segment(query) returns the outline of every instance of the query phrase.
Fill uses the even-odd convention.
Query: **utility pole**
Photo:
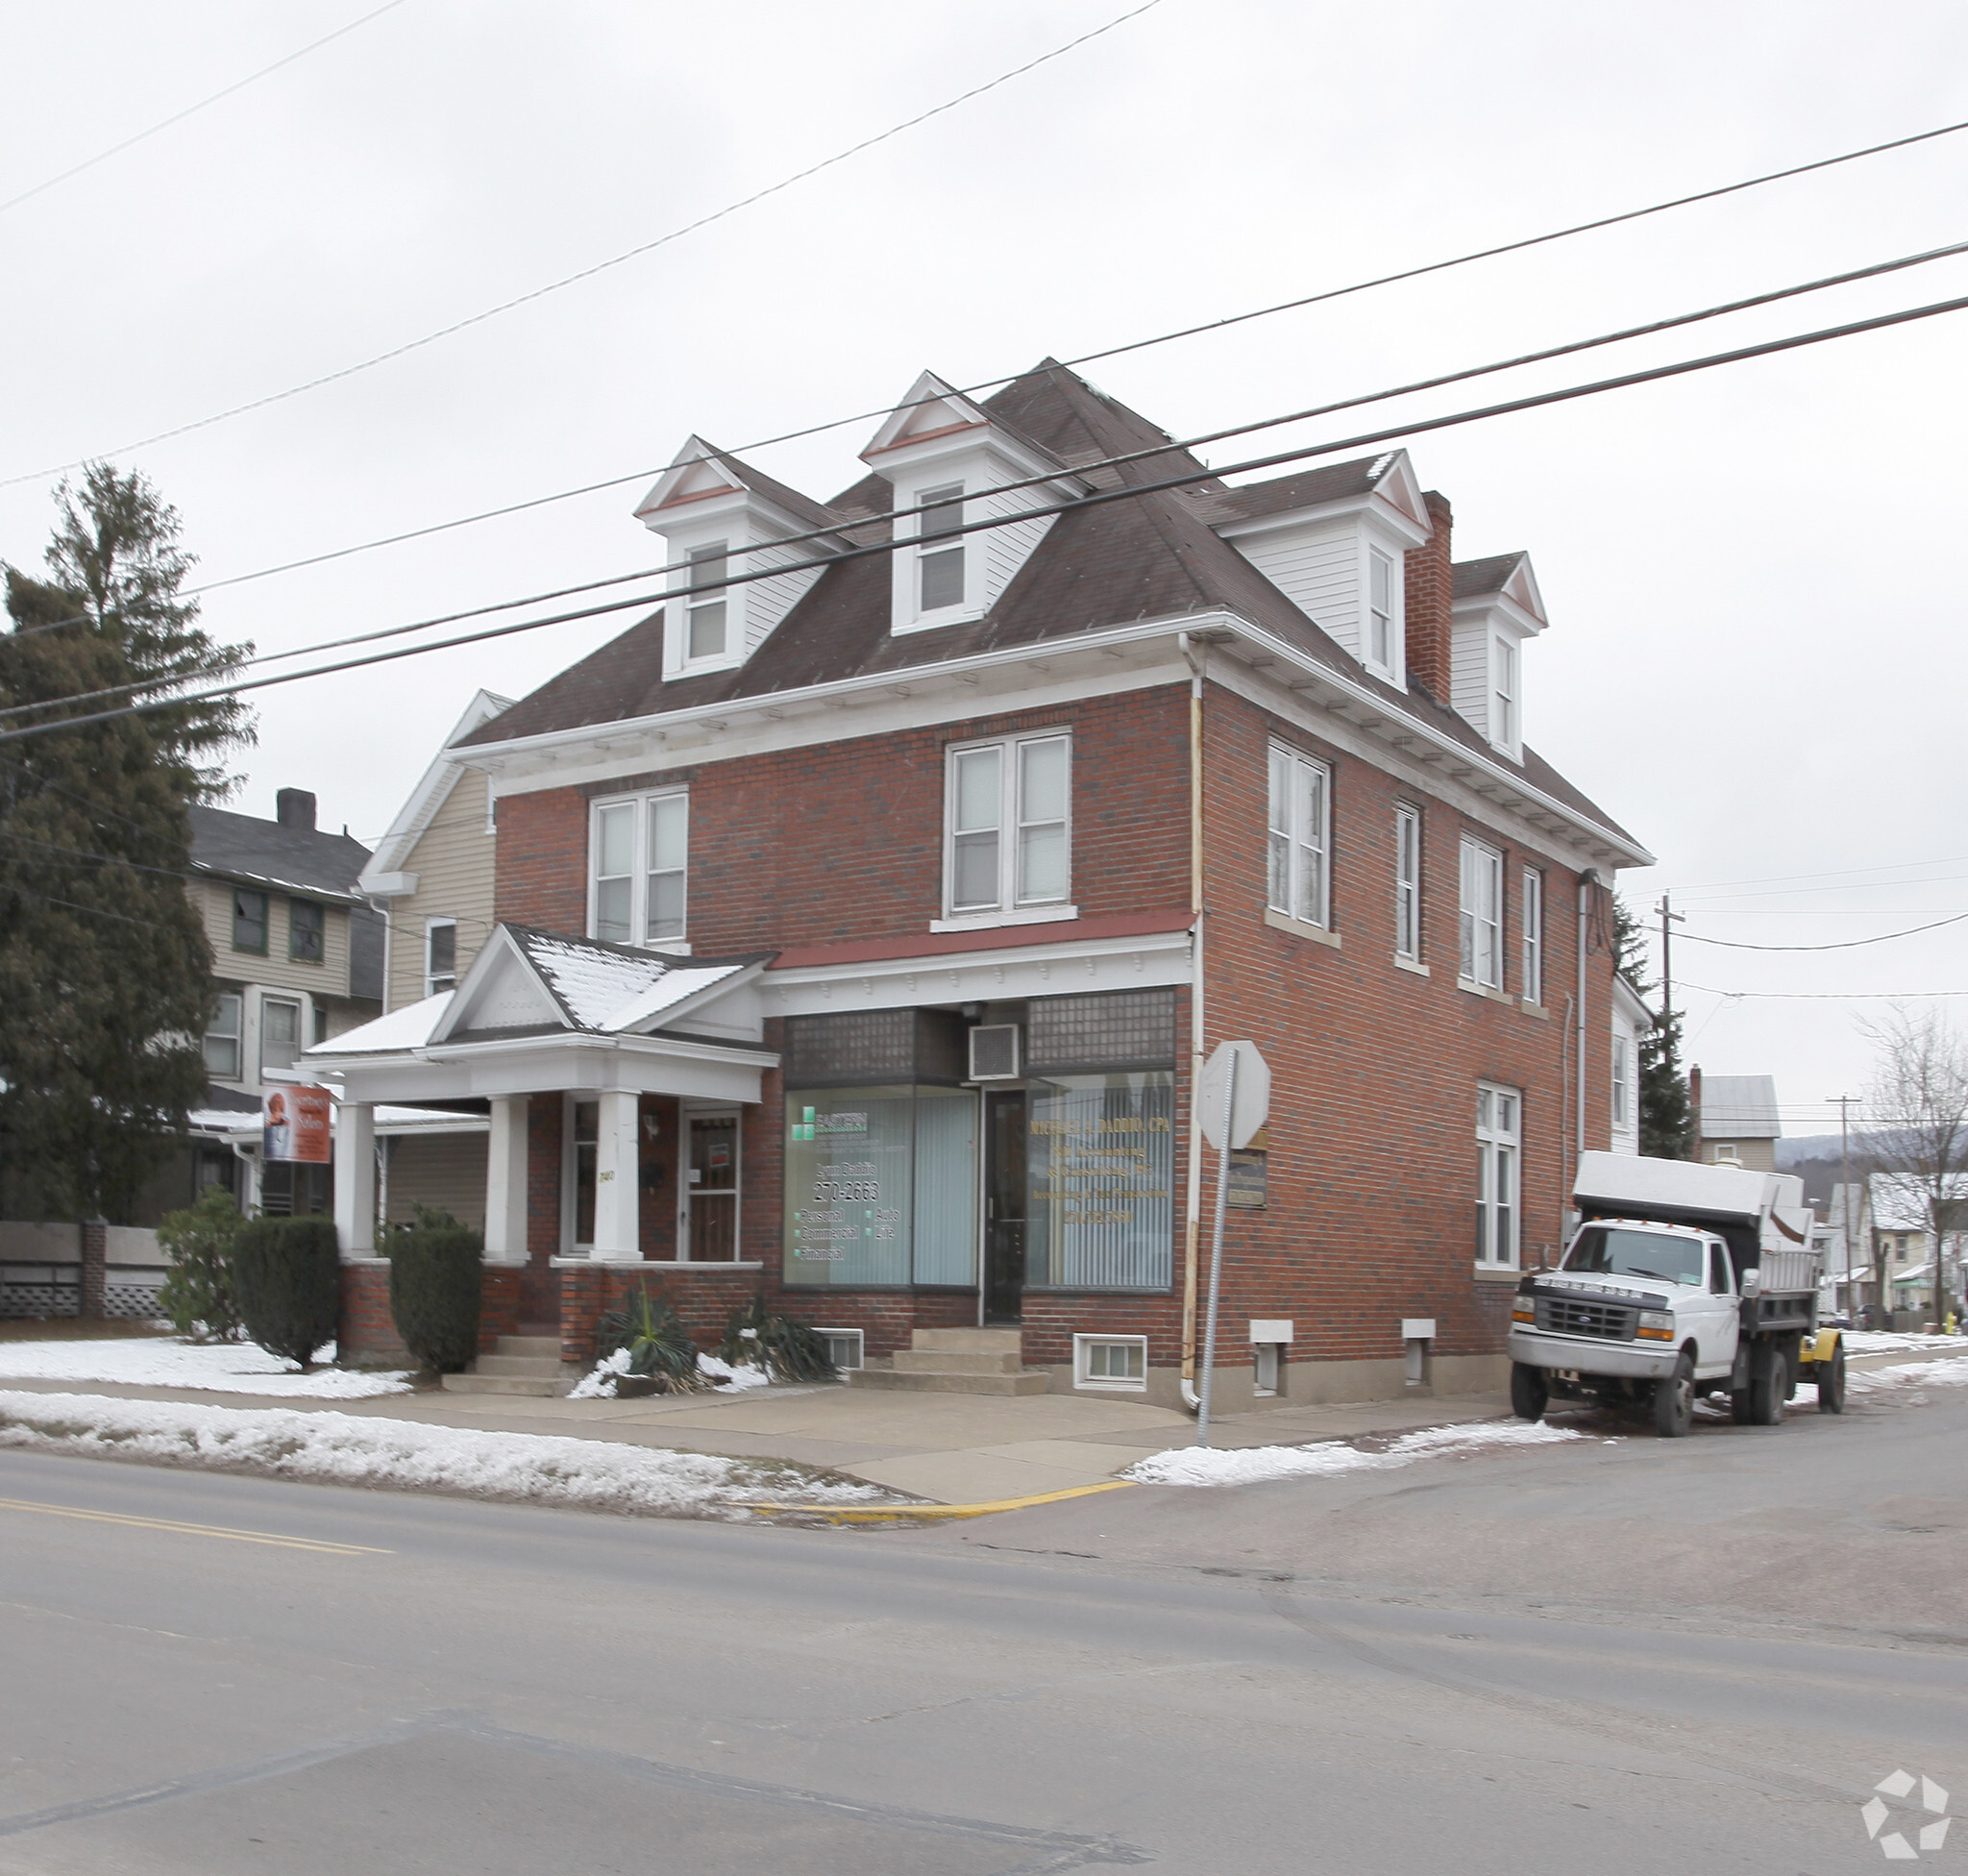
[[[1685,922],[1685,915],[1672,912],[1669,896],[1664,891],[1657,911],[1660,915],[1661,923],[1662,1012],[1661,1019],[1663,1025],[1672,1019],[1673,1012],[1671,958],[1671,924]]]
[[[1841,1126],[1841,1242],[1845,1255],[1845,1271],[1849,1291],[1853,1261],[1851,1251],[1853,1240],[1852,1204],[1849,1155],[1849,1106],[1862,1103],[1862,1098],[1842,1095],[1833,1098],[1840,1107]],[[1881,1308],[1884,1310],[1884,1290],[1881,1288]]]

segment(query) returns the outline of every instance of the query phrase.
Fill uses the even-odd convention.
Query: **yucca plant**
[[[782,1381],[827,1381],[839,1378],[824,1340],[807,1323],[768,1310],[762,1291],[748,1304],[731,1312],[719,1354],[729,1365],[750,1364],[762,1367],[773,1379]]]
[[[700,1391],[706,1383],[698,1369],[698,1351],[678,1312],[664,1296],[652,1295],[645,1284],[636,1295],[625,1297],[620,1306],[603,1313],[597,1324],[595,1353],[600,1360],[623,1348],[629,1350],[628,1373],[652,1378],[664,1392]]]

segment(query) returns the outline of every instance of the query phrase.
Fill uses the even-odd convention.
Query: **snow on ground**
[[[0,1448],[122,1459],[308,1482],[442,1493],[613,1513],[736,1518],[749,1500],[796,1498],[806,1505],[907,1503],[900,1493],[776,1461],[745,1460],[590,1440],[465,1429],[324,1411],[253,1409],[0,1391]]]
[[[290,1397],[358,1399],[411,1391],[408,1373],[323,1369],[305,1374],[294,1371],[283,1359],[249,1343],[195,1345],[179,1337],[82,1341],[0,1341],[0,1379],[41,1379],[104,1382]],[[317,1352],[317,1360],[332,1354],[332,1348]]]
[[[1849,1370],[1847,1380],[1848,1392],[1896,1391],[1924,1385],[1968,1385],[1968,1361],[1956,1358],[1921,1362],[1904,1363],[1878,1370]]]
[[[699,1370],[719,1392],[738,1393],[771,1385],[770,1375],[753,1366],[731,1367],[716,1356],[699,1354]],[[616,1350],[598,1364],[573,1390],[568,1397],[576,1399],[606,1398],[614,1396],[616,1378],[628,1372],[629,1351],[625,1348]]]
[[[1918,1332],[1892,1332],[1849,1330],[1842,1332],[1841,1338],[1850,1353],[1855,1355],[1932,1350],[1968,1354],[1968,1339]]]
[[[1194,1486],[1229,1486],[1290,1478],[1327,1477],[1361,1471],[1391,1469],[1423,1459],[1493,1449],[1570,1442],[1587,1437],[1575,1430],[1546,1424],[1506,1420],[1426,1428],[1401,1436],[1383,1450],[1367,1451],[1335,1441],[1303,1445],[1233,1449],[1174,1448],[1153,1455],[1129,1469],[1122,1476],[1137,1482]]]

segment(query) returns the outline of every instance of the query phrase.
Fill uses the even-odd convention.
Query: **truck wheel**
[[[1747,1387],[1739,1390],[1732,1390],[1730,1394],[1732,1419],[1734,1424],[1745,1425],[1755,1424],[1753,1397],[1753,1390]]]
[[[1513,1411],[1517,1418],[1534,1422],[1541,1419],[1548,1404],[1549,1395],[1540,1369],[1525,1364],[1513,1362],[1511,1381],[1511,1398]]]
[[[1658,1434],[1664,1438],[1682,1437],[1687,1433],[1691,1424],[1694,1396],[1694,1372],[1692,1356],[1684,1351],[1672,1375],[1656,1383],[1653,1400],[1654,1422]]]
[[[1845,1350],[1841,1340],[1835,1346],[1831,1361],[1815,1363],[1817,1380],[1819,1412],[1831,1414],[1842,1414],[1845,1405],[1846,1386]]]
[[[1782,1424],[1788,1385],[1788,1365],[1780,1346],[1768,1346],[1757,1349],[1752,1359],[1751,1418],[1754,1424],[1767,1426]]]

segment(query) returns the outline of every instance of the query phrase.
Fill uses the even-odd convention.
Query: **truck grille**
[[[1629,1305],[1540,1296],[1536,1298],[1536,1326],[1542,1331],[1619,1341],[1635,1340],[1637,1311]]]

